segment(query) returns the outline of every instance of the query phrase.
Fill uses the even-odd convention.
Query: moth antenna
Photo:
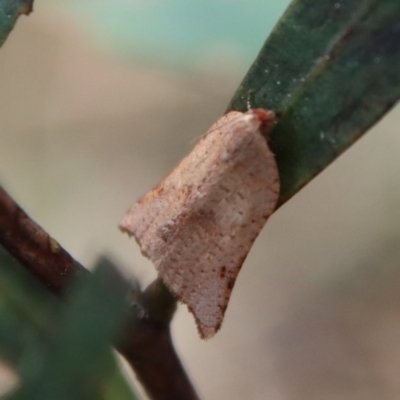
[[[242,116],[241,115],[237,115],[237,117],[233,119],[227,120],[225,123],[221,124],[213,129],[211,129],[203,134],[197,136],[190,140],[190,144],[192,145],[196,143],[198,140],[202,138],[208,134],[213,132],[218,129],[220,129],[227,125],[227,124],[231,123],[236,120],[234,119],[238,119]]]

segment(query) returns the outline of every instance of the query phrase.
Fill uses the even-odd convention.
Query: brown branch
[[[160,280],[157,280],[143,292],[134,294],[131,303],[129,312],[130,316],[121,340],[115,345],[130,364],[151,399],[158,400],[198,400],[197,395],[175,351],[171,338],[169,324],[176,306],[175,301]],[[30,272],[34,275],[54,294],[62,298],[68,292],[72,280],[80,279],[89,272],[27,215],[0,185],[0,244]]]
[[[0,244],[21,264],[33,274],[55,294],[60,297],[69,288],[69,284],[72,280],[80,277],[88,273],[86,269],[76,261],[52,238],[23,211],[5,191],[0,185]]]
[[[146,389],[152,399],[175,400],[194,400],[199,399],[177,355],[172,342],[169,326],[176,308],[176,301],[160,279],[156,279],[153,283],[148,286],[144,292],[134,295],[131,305],[131,311],[137,316],[130,319],[120,346],[116,346],[127,359],[135,371],[138,378]],[[174,388],[173,393],[170,388]]]

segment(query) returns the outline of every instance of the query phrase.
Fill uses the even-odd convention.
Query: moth
[[[274,121],[274,112],[262,109],[251,109],[245,113],[233,111],[220,118],[202,138],[186,158],[157,186],[132,206],[121,222],[120,229],[135,238],[140,247],[142,254],[152,261],[165,284],[176,298],[186,304],[195,318],[200,336],[204,339],[210,338],[219,330],[238,274],[251,246],[275,208],[279,197],[280,183],[275,157],[269,148],[266,139]]]

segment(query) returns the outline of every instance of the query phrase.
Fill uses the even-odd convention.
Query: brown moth
[[[136,203],[125,216],[119,227],[137,240],[143,254],[152,261],[169,290],[181,301],[186,304],[194,315],[201,338],[207,339],[213,336],[220,328],[237,275],[253,243],[276,206],[280,188],[280,182],[275,158],[267,144],[266,137],[274,120],[274,113],[263,109],[251,109],[246,113],[230,112],[218,120],[202,138],[189,155],[156,187]]]

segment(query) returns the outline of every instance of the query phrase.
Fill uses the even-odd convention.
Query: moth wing
[[[188,156],[154,189],[133,206],[121,223],[121,229],[134,236],[144,254],[153,262],[166,285],[177,298],[188,306],[195,318],[201,338],[211,338],[220,328],[237,275],[254,241],[274,209],[279,195],[279,178],[275,159],[259,129],[260,123],[258,116],[232,112],[217,121]]]

